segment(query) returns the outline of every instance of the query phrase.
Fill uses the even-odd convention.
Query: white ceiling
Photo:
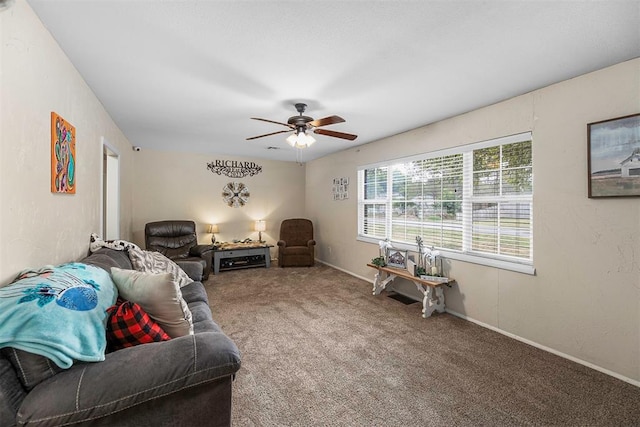
[[[640,1],[257,1],[27,0],[132,144],[147,148],[296,161],[296,151],[285,142],[286,133],[246,142],[248,137],[286,129],[282,126],[248,119],[255,116],[282,122],[296,113],[293,103],[303,101],[309,105],[306,115],[319,119],[336,113],[347,121],[325,128],[360,135],[354,142],[316,135],[317,143],[299,153],[303,162],[418,127],[540,88],[560,81],[640,56]]]

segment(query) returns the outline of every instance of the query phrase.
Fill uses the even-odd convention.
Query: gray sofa
[[[195,334],[166,341],[141,345],[107,353],[105,361],[93,363],[78,362],[66,370],[60,370],[28,391],[19,380],[19,370],[24,375],[25,371],[48,362],[42,357],[22,352],[20,360],[15,359],[16,352],[6,348],[0,352],[0,426],[26,425],[33,426],[83,425],[104,426],[229,426],[231,422],[231,398],[233,378],[240,367],[240,355],[238,349],[213,320],[204,287],[201,282],[194,282],[182,288],[183,296],[192,312]],[[104,248],[79,261],[101,267],[108,271],[113,267],[133,269],[126,252]]]

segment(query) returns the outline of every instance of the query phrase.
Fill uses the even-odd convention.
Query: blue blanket
[[[0,289],[0,347],[13,347],[49,358],[61,368],[70,368],[74,360],[91,362],[104,360],[106,344],[106,332],[107,308],[114,304],[117,296],[117,290],[108,273],[101,268],[80,263],[70,263],[55,267],[49,266],[42,269],[22,272],[14,282]]]

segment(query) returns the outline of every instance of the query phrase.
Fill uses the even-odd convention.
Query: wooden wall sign
[[[216,160],[207,164],[207,169],[219,175],[226,175],[227,177],[238,178],[257,175],[258,173],[262,172],[262,167],[253,162],[246,162],[230,160]]]

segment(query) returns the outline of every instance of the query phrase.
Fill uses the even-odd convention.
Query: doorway
[[[108,240],[120,239],[120,183],[119,160],[119,154],[103,137],[103,151],[102,200],[102,229],[103,239]]]

